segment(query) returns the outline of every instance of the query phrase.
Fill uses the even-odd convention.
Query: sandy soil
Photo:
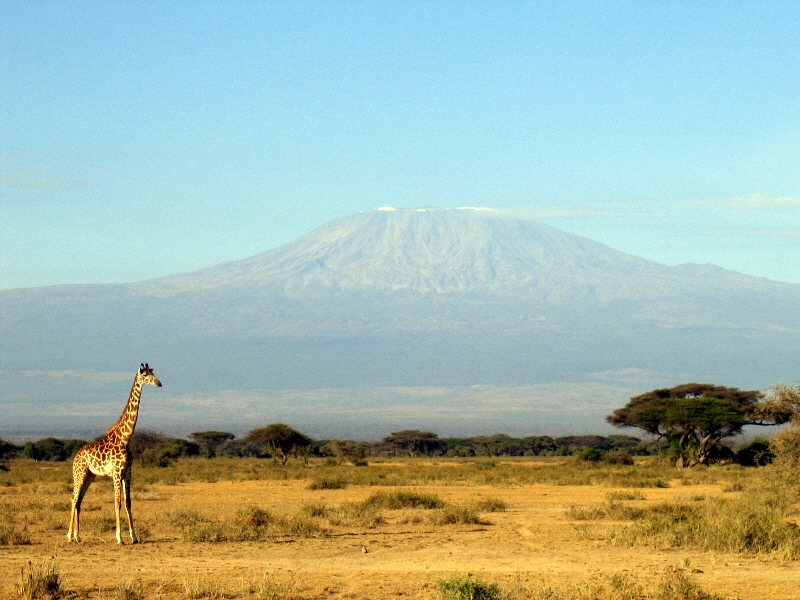
[[[603,503],[610,487],[533,485],[505,487],[467,485],[415,486],[416,491],[438,494],[444,500],[461,503],[488,498],[500,498],[508,504],[508,510],[484,515],[488,525],[433,526],[420,523],[402,524],[395,511],[383,511],[388,522],[371,529],[354,527],[332,528],[329,536],[266,542],[188,543],[173,532],[159,531],[157,515],[178,509],[195,509],[228,516],[243,506],[258,505],[278,514],[297,514],[303,504],[311,502],[332,504],[363,499],[376,491],[374,487],[351,486],[342,490],[309,490],[307,481],[223,481],[215,483],[193,483],[149,486],[147,492],[134,496],[134,513],[144,528],[142,544],[116,546],[113,533],[85,534],[82,544],[66,544],[66,526],[38,536],[31,545],[0,547],[0,598],[16,598],[15,583],[22,566],[55,555],[67,589],[78,597],[113,598],[120,583],[140,581],[148,597],[185,598],[187,581],[219,596],[244,597],[243,588],[269,574],[279,583],[291,581],[297,598],[440,598],[435,586],[437,580],[458,573],[471,573],[487,581],[496,581],[508,589],[522,581],[566,582],[601,574],[628,573],[645,581],[660,577],[666,570],[685,569],[707,591],[742,600],[771,600],[800,598],[800,571],[796,563],[720,554],[614,547],[601,537],[608,523],[577,522],[566,519],[565,508],[571,504]],[[86,509],[111,513],[111,498],[106,489],[91,489],[86,499]],[[686,496],[688,489],[678,486],[643,490],[647,503]],[[692,486],[691,494],[722,494],[720,486]]]

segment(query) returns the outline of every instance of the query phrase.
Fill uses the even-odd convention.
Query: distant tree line
[[[337,464],[364,465],[369,457],[494,457],[533,456],[575,456],[593,463],[604,458],[610,462],[626,463],[632,457],[658,454],[662,449],[657,441],[646,441],[629,435],[534,436],[516,438],[503,434],[457,438],[443,438],[429,431],[409,430],[395,432],[380,441],[362,442],[343,440],[314,440],[288,425],[276,423],[255,429],[239,440],[230,432],[209,431],[192,433],[189,440],[169,437],[156,431],[141,428],[132,436],[129,447],[135,463],[145,466],[167,467],[181,457],[244,457],[271,458],[284,465],[292,459],[307,461],[312,457],[327,458]],[[0,459],[20,457],[41,461],[68,461],[86,441],[73,439],[65,440],[50,437],[18,446],[0,440]],[[749,448],[747,458],[742,453],[743,464],[761,464],[770,456],[768,440],[756,440],[756,447]],[[737,456],[725,446],[730,454],[726,458]]]
[[[308,462],[311,457],[326,457],[334,464],[364,465],[368,457],[433,457],[574,456],[592,463],[602,460],[630,465],[632,456],[663,454],[675,460],[678,467],[726,461],[749,465],[767,464],[773,459],[769,439],[757,438],[735,452],[723,440],[741,433],[745,425],[765,426],[787,423],[800,414],[800,387],[776,386],[769,397],[759,391],[748,391],[708,384],[689,383],[670,388],[658,389],[631,398],[630,402],[607,417],[607,421],[615,426],[638,428],[651,436],[650,441],[629,435],[532,436],[517,438],[502,434],[457,438],[442,438],[433,432],[417,430],[397,431],[377,442],[361,442],[345,440],[315,440],[286,424],[274,423],[253,430],[239,440],[230,432],[212,430],[191,433],[188,440],[169,437],[162,433],[145,429],[136,430],[128,447],[135,461],[145,465],[166,467],[180,457],[201,456],[212,458],[216,456],[271,458],[283,464],[292,459]],[[61,461],[70,459],[86,441],[48,437],[19,447],[0,439],[0,468],[4,468],[3,459],[19,456],[39,461]]]

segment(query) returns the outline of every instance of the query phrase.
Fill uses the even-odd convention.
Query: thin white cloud
[[[565,209],[553,207],[542,207],[540,208],[526,208],[503,210],[502,213],[511,216],[536,220],[559,219],[572,219],[595,218],[607,219],[624,218],[634,218],[651,217],[655,215],[649,213],[618,210],[601,210],[589,208],[585,209]]]
[[[765,210],[779,210],[796,209],[800,208],[800,196],[771,196],[764,194],[752,194],[748,195],[727,198],[709,199],[697,200],[693,202],[695,204],[720,208],[731,210],[752,210],[756,209]]]
[[[39,377],[77,379],[101,383],[117,382],[121,381],[132,380],[132,374],[128,372],[96,372],[72,370],[24,370],[20,372],[25,376],[34,378]]]

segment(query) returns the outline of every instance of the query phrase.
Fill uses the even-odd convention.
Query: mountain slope
[[[63,397],[68,403],[88,394],[100,398],[106,389],[89,382],[83,391],[52,374],[123,372],[147,359],[180,396],[200,391],[352,386],[493,385],[511,386],[563,381],[593,381],[609,372],[644,372],[663,382],[696,379],[752,388],[797,379],[800,365],[800,286],[746,276],[709,265],[666,266],[616,251],[601,244],[537,223],[477,211],[430,209],[367,212],[331,222],[290,243],[246,259],[218,265],[191,273],[130,284],[34,288],[0,291],[0,403]]]

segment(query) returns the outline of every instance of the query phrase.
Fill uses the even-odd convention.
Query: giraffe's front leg
[[[122,494],[122,478],[121,473],[117,472],[113,477],[115,502],[114,502],[116,522],[116,540],[119,545],[123,544],[121,536],[120,517]]]
[[[124,499],[129,528],[130,537],[133,544],[138,544],[138,539],[134,530],[131,506],[131,461],[128,462],[122,476],[122,491]]]

